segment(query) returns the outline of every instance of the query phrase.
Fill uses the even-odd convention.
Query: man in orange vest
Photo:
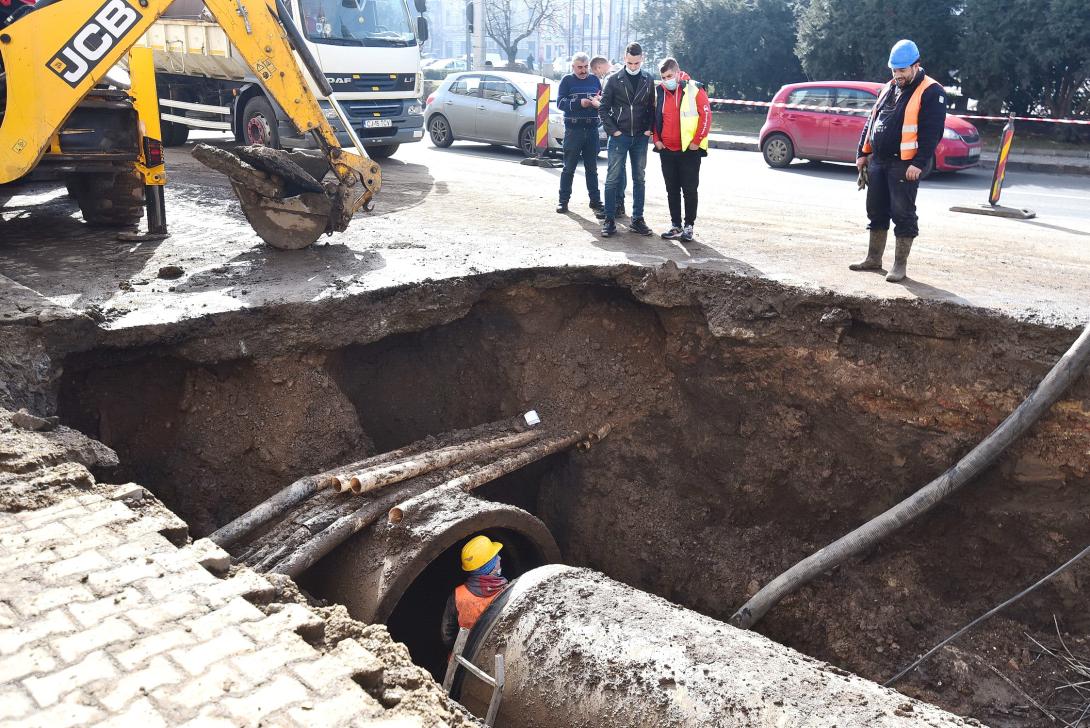
[[[484,535],[477,535],[466,543],[461,552],[462,571],[467,572],[466,582],[456,588],[447,601],[441,628],[443,642],[449,649],[453,647],[460,628],[471,629],[490,604],[503,592],[509,582],[502,575],[499,552],[503,547],[501,543],[492,541]]]
[[[857,154],[857,167],[868,172],[867,212],[869,219],[870,239],[867,258],[849,266],[852,271],[882,270],[882,260],[891,221],[894,225],[896,244],[894,265],[885,279],[892,283],[905,279],[907,260],[914,240],[919,232],[915,202],[920,178],[933,162],[934,153],[943,136],[945,125],[945,93],[941,84],[926,75],[920,64],[920,52],[912,40],[900,40],[893,46],[888,63],[893,78],[879,96],[861,136]]]

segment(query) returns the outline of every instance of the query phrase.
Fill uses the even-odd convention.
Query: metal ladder
[[[464,667],[467,671],[480,680],[491,686],[493,690],[484,722],[485,728],[491,728],[494,724],[501,703],[504,684],[504,659],[502,654],[495,654],[495,677],[490,676],[471,662],[462,656],[470,631],[461,627],[456,640],[443,682],[444,691],[450,695],[456,673],[459,666]]]

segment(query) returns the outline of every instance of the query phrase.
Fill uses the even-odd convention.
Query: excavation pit
[[[1074,332],[950,305],[864,300],[709,272],[623,269],[504,273],[332,301],[223,315],[170,328],[107,332],[93,349],[66,352],[55,394],[61,420],[116,449],[122,465],[102,478],[142,482],[188,522],[195,536],[206,535],[302,476],[425,438],[537,409],[545,423],[574,428],[607,421],[615,426],[607,439],[586,453],[560,453],[477,490],[472,497],[523,510],[541,523],[560,550],[555,555],[520,529],[494,532],[511,540],[512,574],[556,559],[589,569],[722,621],[758,589],[789,566],[887,508],[944,471],[1014,409],[1076,337]],[[1051,412],[974,484],[873,551],[814,582],[772,610],[756,629],[790,647],[880,683],[964,623],[1041,577],[1090,542],[1090,382],[1085,375]],[[1013,684],[1043,702],[1056,678],[1024,633],[1048,640],[1058,622],[1067,640],[1084,640],[1090,631],[1085,594],[1090,574],[1083,565],[1048,584],[947,649],[898,686],[906,693],[998,727],[1046,724]],[[436,614],[456,579],[457,540],[435,544],[375,613],[433,674],[442,661]],[[343,553],[333,555],[300,581],[317,596],[328,596],[328,569]]]

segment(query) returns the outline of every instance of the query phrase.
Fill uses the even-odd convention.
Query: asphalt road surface
[[[577,173],[570,214],[555,214],[560,170],[523,166],[516,150],[460,142],[442,151],[426,142],[403,146],[394,158],[383,162],[383,186],[372,214],[359,214],[347,232],[325,239],[304,251],[284,252],[267,249],[248,227],[225,179],[194,162],[187,147],[168,150],[168,218],[173,237],[161,243],[121,243],[111,232],[86,227],[61,189],[46,185],[0,193],[0,272],[66,306],[100,309],[113,327],[153,323],[268,303],[310,300],[432,278],[472,274],[501,268],[628,263],[655,266],[667,260],[761,276],[803,287],[824,287],[856,295],[933,300],[990,308],[1018,317],[1078,327],[1090,319],[1090,178],[1010,172],[1002,203],[1036,210],[1036,220],[1018,221],[949,212],[950,206],[985,202],[990,169],[935,176],[923,183],[919,197],[921,235],[911,255],[905,284],[888,284],[880,274],[848,272],[847,265],[866,253],[864,193],[857,191],[853,166],[798,163],[785,170],[770,170],[757,153],[712,150],[703,163],[695,243],[687,245],[625,232],[604,240],[588,207],[582,172]],[[648,155],[646,221],[659,233],[669,224],[658,158]],[[185,272],[177,281],[156,278],[164,265],[179,265]],[[599,163],[600,185],[605,183],[605,153]],[[892,262],[892,239],[885,260]]]

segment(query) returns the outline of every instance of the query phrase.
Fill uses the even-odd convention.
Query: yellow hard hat
[[[469,540],[461,550],[461,566],[464,571],[473,571],[483,566],[493,559],[503,547],[502,543],[491,541],[487,536],[479,535]]]

